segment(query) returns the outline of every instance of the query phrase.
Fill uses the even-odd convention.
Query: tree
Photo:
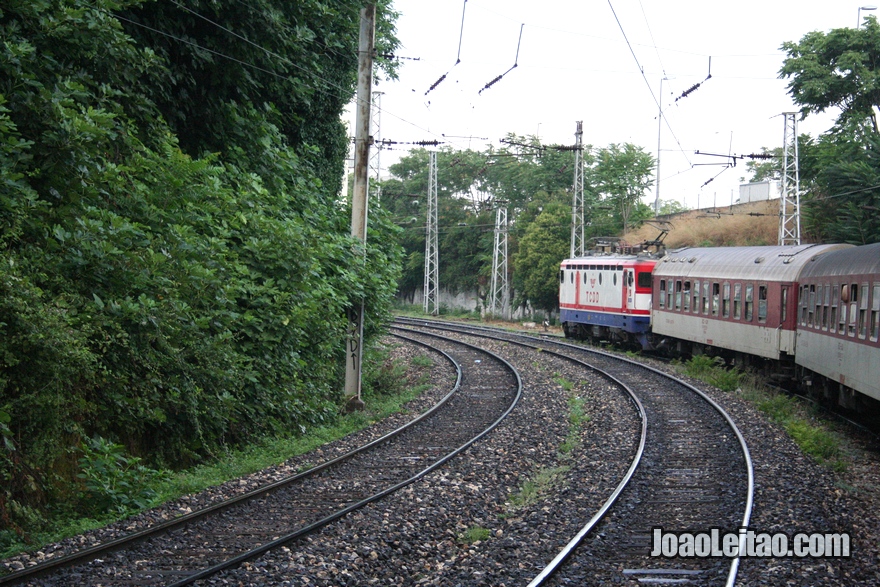
[[[348,211],[336,201],[346,142],[338,118],[354,82],[358,4],[355,0],[151,3],[134,0],[29,0],[4,3],[0,16],[0,282],[0,477],[0,531],[34,521],[46,507],[76,495],[77,450],[89,437],[104,436],[154,465],[181,467],[266,434],[289,434],[337,414],[344,353],[345,310],[352,299],[367,299],[367,334],[375,333],[386,318],[401,262],[395,228],[381,212],[371,216],[367,263],[353,251]],[[255,35],[266,50],[289,49],[315,76],[298,80],[295,67],[229,35],[232,29]],[[336,83],[339,95],[329,96],[314,86],[316,76]],[[378,28],[389,27],[387,11]]]
[[[851,121],[872,119],[874,130],[878,132],[878,122],[874,114],[874,108],[880,106],[880,26],[875,18],[869,16],[858,29],[846,28],[834,29],[826,33],[816,31],[808,33],[798,42],[785,42],[781,48],[788,54],[779,73],[780,78],[789,78],[789,92],[804,117],[834,107],[841,108],[836,122],[840,127]]]
[[[554,311],[558,305],[558,282],[557,278],[560,262],[568,256],[570,249],[571,208],[566,192],[557,192],[552,195],[540,191],[529,205],[529,209],[535,220],[524,226],[517,253],[513,256],[514,270],[514,283],[517,294],[518,305],[527,305],[550,312]]]
[[[880,208],[880,135],[872,132],[865,134],[857,132],[847,133],[827,133],[811,146],[813,164],[809,170],[810,175],[809,190],[802,199],[804,229],[814,240],[858,244],[880,242],[880,217],[877,213]]]
[[[599,149],[597,153],[597,162],[591,176],[599,193],[607,194],[607,199],[614,209],[621,221],[623,232],[626,233],[629,227],[629,221],[642,197],[653,184],[652,176],[655,165],[654,158],[640,147],[630,143],[612,144],[605,148]]]
[[[690,210],[686,206],[676,200],[660,200],[659,212],[658,216],[665,216],[679,214]]]

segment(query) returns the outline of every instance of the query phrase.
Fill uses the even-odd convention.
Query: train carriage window
[[[872,293],[871,329],[870,340],[876,342],[878,341],[878,336],[880,336],[880,284],[874,282]]]
[[[587,275],[588,275],[586,271],[582,273],[583,280],[583,282],[586,286],[587,282]]]
[[[867,335],[868,325],[868,284],[864,282],[861,286],[859,301],[859,338],[865,339]]]
[[[767,319],[767,312],[768,308],[767,303],[767,297],[768,289],[766,285],[759,285],[758,290],[758,323],[766,323]]]
[[[709,315],[710,293],[710,282],[707,281],[703,283],[702,306],[703,310],[702,311],[704,315]]]
[[[666,280],[661,279],[659,284],[659,288],[658,303],[659,308],[665,308],[666,294]]]
[[[712,315],[717,317],[719,312],[720,296],[720,287],[719,283],[712,283]]]
[[[807,326],[815,326],[816,300],[816,286],[811,284],[810,287],[810,298],[807,304]]]
[[[685,281],[683,287],[683,312],[690,312],[691,285],[691,281]]]
[[[651,290],[652,286],[652,275],[649,271],[639,272],[637,278],[637,287]]]
[[[848,288],[849,298],[849,311],[848,313],[849,317],[847,331],[848,336],[854,337],[856,332],[856,322],[858,315],[858,284],[853,284]]]
[[[731,289],[729,283],[724,283],[723,286],[722,311],[722,316],[726,318],[730,317],[730,307]]]
[[[673,289],[674,285],[672,280],[669,280],[667,284],[667,295],[666,306],[670,311],[673,307],[673,296],[674,294]]]
[[[747,284],[745,290],[745,321],[750,322],[752,321],[753,313],[753,284]]]
[[[570,283],[574,283],[575,276],[575,272],[573,270],[570,274]]]
[[[675,285],[675,310],[677,311],[681,309],[682,303],[682,284],[681,280],[676,280]]]
[[[739,282],[734,285],[733,311],[735,320],[740,320],[741,318],[742,307],[741,302],[742,286]]]
[[[565,271],[560,269],[559,276],[560,283],[564,283]]]
[[[802,286],[798,288],[798,307],[801,313],[799,320],[802,326],[807,326],[807,297],[809,294],[809,289],[806,285],[802,285]]]
[[[699,313],[700,309],[699,297],[700,295],[700,281],[696,280],[694,283],[693,292],[693,296],[692,311],[695,313]]]
[[[783,286],[781,292],[781,310],[780,325],[784,324],[787,320],[788,300],[789,286]]]
[[[839,285],[835,284],[832,289],[831,300],[831,306],[829,320],[829,329],[832,333],[837,331],[837,318],[838,304],[840,296]]]
[[[822,307],[822,313],[821,326],[823,330],[828,330],[828,323],[830,303],[830,298],[831,288],[830,284],[825,284],[824,289],[824,297]]]

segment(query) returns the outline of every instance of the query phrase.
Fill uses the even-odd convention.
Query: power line
[[[463,6],[460,30],[460,34],[457,57],[454,65],[433,84],[429,88],[424,95],[426,95],[435,89],[438,85],[444,81],[453,68],[461,62],[460,56],[463,37],[463,32],[467,0],[463,0]]]
[[[327,87],[323,89],[311,84],[312,89],[347,99],[355,99],[353,90],[344,88],[338,84],[327,80],[285,57],[267,49],[232,31],[220,24],[180,4],[175,0],[171,0],[174,4],[233,36],[290,65],[304,73],[307,77]],[[112,13],[104,9],[100,9],[110,16],[199,49],[240,64],[285,80],[289,80],[289,76],[285,76],[259,66],[202,46],[196,43],[133,20]],[[377,110],[390,116],[423,132],[436,136],[437,134],[384,108],[377,108]],[[332,90],[338,91],[335,95]]]
[[[660,102],[654,94],[650,83],[645,75],[644,70],[637,57],[617,15],[610,0],[608,0],[608,4],[634,59],[639,70],[647,86],[652,98],[657,106],[659,114],[666,123],[667,127],[672,134],[674,139],[679,146],[682,154],[689,163],[691,163],[673,130],[668,120],[664,114]]]
[[[520,49],[523,29],[525,25],[522,23],[520,30],[519,37],[514,64],[506,71],[489,82],[480,90],[479,90],[478,94],[482,94],[483,91],[488,89],[503,78],[507,74],[518,66],[518,57]]]

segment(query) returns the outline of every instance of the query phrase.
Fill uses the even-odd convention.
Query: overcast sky
[[[481,149],[510,133],[539,136],[543,143],[574,144],[576,121],[583,121],[584,143],[598,147],[631,141],[656,157],[660,131],[660,200],[675,200],[691,208],[727,204],[738,197],[738,185],[747,172],[743,160],[734,168],[724,169],[725,158],[696,155],[695,151],[741,155],[783,145],[783,113],[796,110],[778,73],[785,55],[779,48],[784,41],[798,41],[809,31],[856,26],[860,8],[871,4],[842,0],[742,0],[738,2],[699,0],[466,0],[395,0],[398,18],[399,55],[420,60],[402,60],[398,81],[382,81],[373,91],[382,91],[381,138],[398,141],[440,140],[453,147]],[[818,115],[799,122],[799,132],[817,135],[831,127],[832,116]],[[382,151],[381,164],[384,169],[406,151]],[[667,120],[658,126],[658,99]],[[653,188],[644,200],[652,205],[657,192]],[[682,99],[681,94],[700,82],[701,86]],[[504,77],[486,90],[485,85],[507,71]],[[445,73],[447,77],[429,92],[429,88]],[[861,10],[862,17],[880,12]]]

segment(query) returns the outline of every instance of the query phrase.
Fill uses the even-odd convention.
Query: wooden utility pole
[[[360,23],[358,57],[357,101],[356,113],[354,184],[353,188],[351,233],[354,238],[360,241],[364,258],[366,254],[367,220],[368,214],[368,175],[369,171],[370,123],[372,76],[376,5],[370,4],[360,10]],[[353,302],[348,312],[348,326],[346,356],[345,394],[349,410],[363,408],[361,397],[362,378],[364,300]]]

